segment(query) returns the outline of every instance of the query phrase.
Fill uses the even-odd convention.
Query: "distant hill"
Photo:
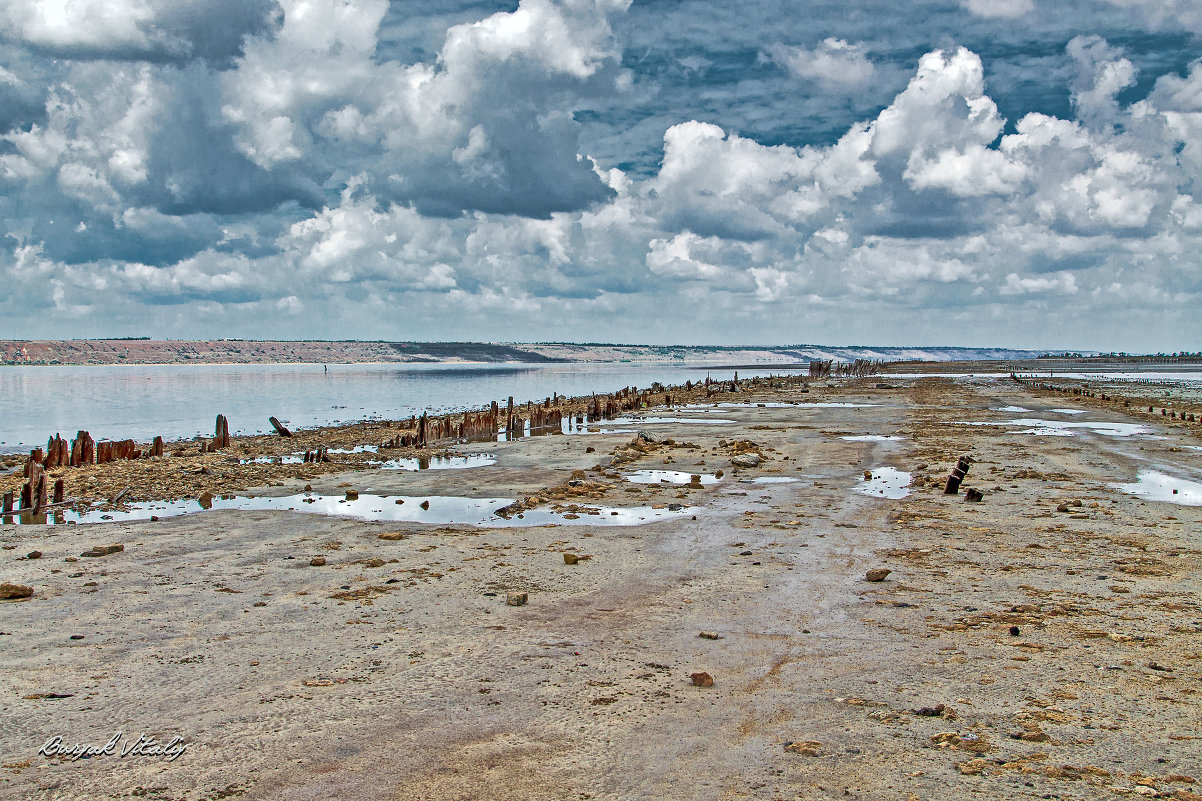
[[[539,363],[570,362],[722,365],[727,366],[807,363],[812,360],[852,361],[857,358],[890,361],[927,361],[931,362],[1034,359],[1048,352],[994,348],[833,346],[806,345],[786,346],[667,346],[590,343],[484,343],[462,342],[261,341],[243,340],[161,341],[140,339],[0,341],[0,365],[21,365],[288,363],[343,363],[392,362],[400,363],[511,362]]]

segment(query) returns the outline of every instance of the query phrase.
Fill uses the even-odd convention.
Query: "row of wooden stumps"
[[[149,447],[142,451],[133,439],[96,442],[87,431],[80,430],[70,444],[58,434],[50,437],[44,450],[40,447],[31,450],[23,471],[25,481],[21,490],[18,509],[14,509],[14,493],[10,491],[4,494],[0,503],[0,514],[9,515],[16,511],[22,514],[41,515],[52,506],[64,504],[65,479],[48,476],[48,470],[147,458],[162,457],[165,451],[164,441],[161,436],[156,436]],[[217,415],[214,440],[201,442],[201,452],[217,450],[230,444],[228,420],[224,415]]]
[[[1027,387],[1040,389],[1045,391],[1066,393],[1078,396],[1095,398],[1105,401],[1117,401],[1122,400],[1124,407],[1130,407],[1130,401],[1111,395],[1084,387],[1063,386],[1021,377],[1011,371],[1010,378],[1014,381]],[[1163,406],[1160,410],[1161,416],[1171,419],[1178,419],[1184,422],[1202,422],[1202,414],[1195,414],[1191,412],[1173,410]],[[1147,413],[1154,414],[1157,407],[1150,404],[1147,408]]]
[[[835,364],[834,360],[813,360],[809,362],[809,378],[846,377],[865,377],[877,374],[884,362],[879,360],[857,359],[852,362]]]

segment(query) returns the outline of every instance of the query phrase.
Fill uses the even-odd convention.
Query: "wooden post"
[[[2,505],[2,514],[7,515],[13,511],[14,501],[14,492],[10,490],[3,494]]]
[[[65,484],[64,479],[60,478],[55,480],[53,488],[53,503],[58,504],[62,503],[64,499]]]
[[[283,437],[291,437],[292,435],[290,431],[280,423],[276,417],[272,416],[269,417],[269,421],[275,430]]]
[[[971,457],[963,456],[959,458],[956,467],[951,471],[946,483],[944,494],[958,494],[959,488],[969,469],[972,462]]]

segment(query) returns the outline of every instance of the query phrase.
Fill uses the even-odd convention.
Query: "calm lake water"
[[[438,413],[479,407],[514,396],[515,402],[542,399],[554,393],[571,396],[613,391],[628,386],[646,387],[653,383],[675,384],[706,379],[730,379],[735,369],[706,367],[563,364],[400,365],[394,364],[329,365],[327,373],[321,365],[227,365],[0,367],[0,453],[22,452],[43,444],[56,432],[69,439],[80,429],[88,430],[95,439],[134,439],[147,442],[158,434],[169,440],[213,434],[215,415],[225,414],[235,435],[270,431],[269,416],[274,415],[290,427],[303,428],[376,418],[397,419],[424,412]],[[739,369],[740,377],[805,372],[807,367],[764,367]]]

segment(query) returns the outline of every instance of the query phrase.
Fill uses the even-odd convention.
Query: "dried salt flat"
[[[839,438],[846,441],[861,442],[892,442],[901,441],[905,438],[898,436],[874,435],[858,435],[854,436],[843,436]]]
[[[893,499],[902,499],[910,494],[908,487],[911,481],[911,474],[891,467],[880,467],[871,471],[872,478],[868,480],[861,479],[856,491],[862,494]]]
[[[496,464],[497,460],[494,456],[487,454],[472,454],[463,456],[398,458],[382,462],[371,462],[382,470],[398,470],[411,471],[434,470],[469,469]]]
[[[1111,484],[1117,489],[1146,499],[1189,506],[1202,506],[1202,483],[1177,478],[1157,471],[1145,470],[1138,473],[1136,482]]]
[[[1084,410],[1065,408],[1060,409],[1051,409],[1050,411],[1054,413],[1070,415],[1076,415],[1085,413]]]
[[[472,498],[456,496],[384,496],[363,494],[352,500],[340,496],[306,493],[296,495],[260,497],[213,497],[210,510],[289,511],[372,521],[407,522],[435,525],[467,525],[486,528],[556,525],[630,526],[695,514],[696,508],[676,505],[672,508],[581,506],[577,512],[556,512],[546,509],[527,510],[508,519],[497,516],[495,511],[516,502],[511,498]],[[208,512],[195,500],[166,502],[151,502],[132,504],[121,510],[91,510],[82,512],[66,509],[47,521],[85,524],[147,520],[152,516],[160,518]]]
[[[1108,436],[1123,437],[1152,434],[1153,428],[1142,424],[1093,421],[1068,422],[1031,418],[1021,418],[1012,420],[999,422],[956,421],[957,424],[980,426],[1001,426],[1027,429],[1010,433],[1040,436],[1073,436],[1075,430],[1088,430],[1094,433]]]
[[[878,407],[883,404],[871,404],[847,402],[802,402],[794,405],[798,407],[807,408],[863,408]]]
[[[701,484],[706,486],[716,484],[722,481],[714,474],[693,474],[682,471],[643,469],[625,475],[626,479],[634,483],[645,484],[653,484],[666,483],[684,485],[690,484],[693,475],[700,475]]]
[[[995,411],[1013,413],[1030,413],[1032,410],[1017,406],[1005,406],[992,409]]]
[[[796,483],[801,479],[791,477],[779,476],[762,476],[754,478],[741,480],[741,483],[747,483],[761,485],[773,484]]]

